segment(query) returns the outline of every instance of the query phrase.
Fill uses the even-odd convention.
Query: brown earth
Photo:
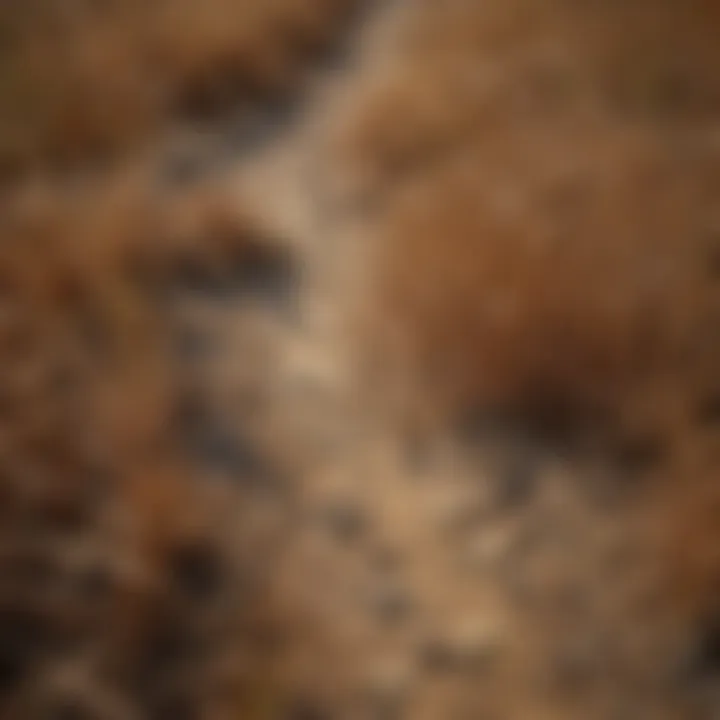
[[[711,719],[720,711],[717,506],[720,328],[716,194],[720,172],[716,132],[720,111],[718,12],[711,1],[629,0],[623,3],[520,0],[367,3],[346,18],[348,3],[302,1],[61,5],[45,0],[0,15],[0,29],[14,39],[0,60],[0,150],[3,166],[0,265],[0,470],[0,718],[511,719]],[[150,57],[165,57],[161,75],[146,74]]]

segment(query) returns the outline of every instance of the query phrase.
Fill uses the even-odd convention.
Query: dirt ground
[[[718,624],[720,316],[718,223],[720,87],[717,11],[711,2],[526,0],[342,2],[298,0],[255,5],[225,0],[173,10],[159,1],[153,21],[122,15],[131,35],[110,32],[120,10],[108,1],[99,46],[81,3],[66,18],[73,39],[95,37],[81,60],[57,64],[76,104],[68,115],[62,97],[42,92],[48,55],[20,41],[0,67],[40,68],[40,90],[20,95],[22,113],[0,113],[0,234],[0,495],[0,717],[9,719],[526,720],[710,720],[720,715],[720,628]],[[121,64],[126,73],[101,90],[84,72],[90,57]],[[148,100],[147,51],[162,48],[164,101]],[[125,113],[99,112],[120,87]]]

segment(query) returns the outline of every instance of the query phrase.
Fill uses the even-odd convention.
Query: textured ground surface
[[[613,9],[589,2],[579,9],[564,0],[488,2],[397,0],[366,4],[292,96],[172,134],[123,187],[98,190],[98,207],[111,206],[110,219],[87,220],[87,203],[58,202],[72,217],[52,293],[33,274],[13,297],[41,324],[37,336],[72,349],[78,335],[121,358],[107,367],[83,346],[55,364],[98,376],[88,396],[102,401],[91,411],[72,406],[73,417],[93,417],[68,462],[69,491],[45,508],[52,472],[29,463],[11,468],[0,633],[0,684],[7,718],[266,718],[276,720],[715,719],[718,711],[718,631],[713,622],[716,545],[711,499],[717,468],[717,297],[717,132],[720,104],[713,33],[704,29],[713,12],[697,1],[681,12],[662,0]],[[94,236],[120,226],[113,250],[87,262],[127,268],[158,320],[139,321],[123,290],[85,286],[77,237]],[[83,319],[91,305],[120,340],[97,338],[84,326],[48,339],[58,298]],[[23,216],[56,218],[58,209],[37,188],[17,199],[19,237],[44,238]],[[88,486],[98,495],[88,521],[69,511]],[[686,502],[698,532],[685,543],[672,539],[687,528],[673,510]],[[12,387],[37,389],[22,357],[2,361],[20,374]],[[69,411],[63,404],[38,442],[59,437]],[[104,462],[124,480],[99,483],[95,464]],[[42,407],[30,390],[11,401],[20,407]],[[676,554],[689,575],[673,586]],[[705,410],[693,426],[684,403]],[[711,517],[691,514],[697,497]],[[27,457],[38,458],[46,447],[30,444]],[[27,458],[11,444],[6,460]],[[648,338],[648,365],[636,337]]]

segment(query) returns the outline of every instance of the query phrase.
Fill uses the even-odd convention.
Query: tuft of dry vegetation
[[[154,193],[135,176],[75,189],[36,184],[3,199],[0,253],[0,499],[0,572],[0,713],[5,717],[77,716],[88,717],[175,717],[209,713],[213,718],[251,711],[267,692],[263,664],[267,609],[260,614],[226,530],[238,521],[238,513],[216,505],[197,479],[192,457],[181,447],[176,418],[185,399],[184,379],[172,352],[168,318],[161,291],[190,262],[198,273],[242,260],[253,236],[247,222],[212,188],[173,198]]]
[[[109,0],[99,2],[42,0],[25,3],[4,3],[0,9],[0,167],[5,175],[29,167],[76,164],[98,157],[110,156],[153,138],[156,130],[177,114],[207,114],[220,107],[283,92],[299,77],[303,59],[325,46],[352,4],[352,0],[209,0],[154,0],[150,2]]]
[[[234,0],[72,1],[41,0],[0,6],[0,376],[0,573],[0,716],[5,717],[265,717],[279,701],[269,662],[273,635],[285,613],[274,610],[261,585],[248,587],[247,541],[238,497],[219,499],[197,477],[203,473],[186,447],[182,420],[190,391],[174,345],[171,299],[175,288],[199,278],[214,284],[241,267],[256,268],[275,252],[260,241],[254,222],[236,200],[215,184],[174,192],[162,189],[126,158],[153,141],[171,122],[286,93],[299,78],[302,61],[327,45],[353,0]],[[101,170],[90,180],[52,172],[88,166]]]
[[[656,499],[648,513],[668,584],[670,604],[704,617],[718,608],[718,391],[720,387],[720,289],[717,264],[717,197],[720,163],[713,131],[720,113],[716,8],[713,3],[632,2],[617,4],[516,0],[505,3],[426,3],[401,31],[394,63],[382,77],[371,78],[334,142],[347,162],[356,193],[381,199],[369,242],[372,272],[366,323],[374,368],[396,367],[395,381],[410,378],[410,415],[415,419],[422,410],[443,421],[478,413],[566,446],[577,440],[651,474]]]
[[[510,139],[497,151],[495,137],[406,191],[388,213],[375,259],[378,269],[377,301],[407,333],[407,362],[417,365],[434,394],[469,410],[477,404],[525,418],[539,430],[555,422],[571,426],[606,420],[617,425],[643,407],[660,422],[654,402],[673,385],[684,395],[712,393],[720,347],[714,329],[716,321],[715,290],[704,265],[710,247],[694,199],[699,188],[634,138],[590,132],[579,138],[572,168],[547,167],[553,146],[559,155],[570,136],[560,131],[527,141]],[[676,414],[680,408],[670,404],[668,413]]]
[[[360,192],[392,195],[399,179],[430,173],[444,159],[464,152],[474,139],[508,127],[516,138],[532,135],[536,127],[561,122],[566,130],[594,119],[642,126],[649,135],[669,126],[709,127],[720,104],[720,87],[715,70],[720,59],[716,38],[717,8],[712,1],[698,0],[681,4],[670,1],[577,4],[566,0],[514,0],[476,4],[455,2],[440,5],[420,0],[402,20],[383,70],[374,73],[351,101],[348,116],[334,139],[333,150],[346,162]]]

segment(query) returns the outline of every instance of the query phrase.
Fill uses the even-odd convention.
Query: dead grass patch
[[[719,348],[713,328],[716,291],[704,275],[705,245],[702,214],[710,209],[698,205],[703,181],[683,174],[643,135],[592,128],[576,132],[536,127],[527,137],[501,131],[467,148],[463,157],[408,187],[384,218],[373,262],[377,272],[377,314],[385,313],[405,337],[407,363],[418,370],[435,398],[468,409],[475,404],[528,419],[539,429],[556,421],[570,429],[600,420],[616,425],[638,413],[657,415],[661,396],[672,414],[678,409],[669,396],[711,391]]]
[[[0,165],[7,172],[38,165],[78,163],[94,157],[117,153],[147,140],[174,113],[211,113],[215,108],[283,91],[298,77],[302,60],[328,41],[353,0],[209,0],[154,0],[150,2],[106,0],[95,2],[43,0],[29,3],[2,5],[0,18]]]
[[[255,706],[269,680],[262,637],[269,613],[257,610],[240,579],[242,569],[224,526],[229,507],[218,507],[199,481],[192,459],[179,444],[175,418],[185,391],[159,291],[182,263],[196,262],[208,272],[239,257],[250,234],[243,218],[211,188],[170,198],[134,177],[74,189],[38,184],[5,196],[0,231],[0,565],[0,711],[10,717],[54,715],[68,707],[94,717],[138,713],[152,717],[207,711],[217,716]]]
[[[372,367],[409,391],[402,399],[413,423],[429,418],[440,425],[475,412],[571,448],[577,437],[605,455],[660,448],[649,470],[653,489],[647,507],[667,598],[676,615],[718,613],[718,387],[720,383],[720,290],[714,261],[718,222],[716,203],[720,163],[712,129],[720,115],[716,9],[712,3],[630,2],[616,5],[521,0],[505,3],[426,4],[409,25],[385,74],[371,77],[339,133],[337,148],[363,192],[381,199],[369,239],[371,276],[363,326],[375,344]]]
[[[408,177],[432,173],[437,163],[462,152],[473,139],[504,126],[513,126],[518,136],[532,132],[534,123],[585,123],[589,118],[644,125],[646,133],[685,123],[688,133],[711,124],[720,107],[720,90],[716,70],[720,61],[717,39],[717,7],[703,0],[680,4],[666,0],[634,1],[619,4],[593,3],[583,6],[564,0],[511,0],[507,2],[435,4],[421,1],[400,28],[385,66],[369,74],[350,102],[346,119],[333,139],[333,150],[341,157],[357,193],[388,196]]]

